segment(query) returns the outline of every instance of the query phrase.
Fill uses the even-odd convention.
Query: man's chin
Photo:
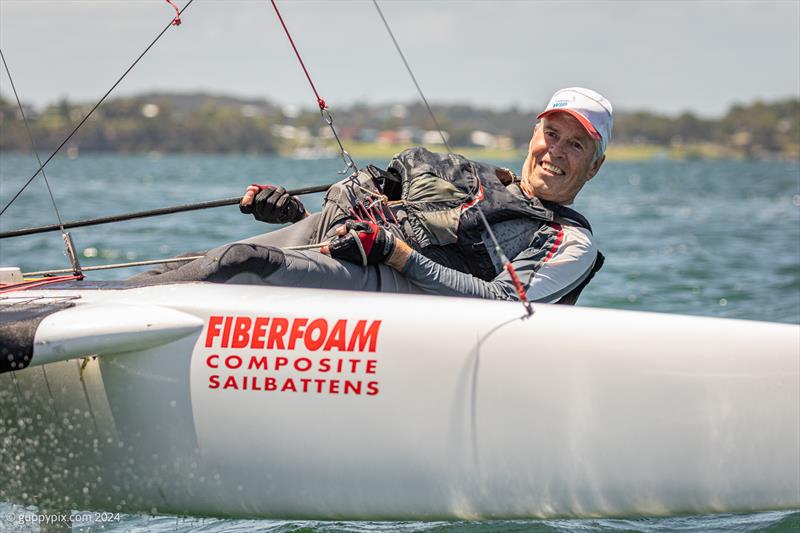
[[[539,196],[541,194],[547,194],[551,188],[548,184],[552,181],[558,179],[557,177],[547,175],[543,176],[537,173],[533,177],[530,182],[533,190],[538,194],[535,195]]]

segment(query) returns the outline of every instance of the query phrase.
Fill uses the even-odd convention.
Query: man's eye
[[[545,134],[549,137],[554,138],[556,137],[556,133],[552,131],[546,131]]]
[[[572,145],[575,148],[580,151],[584,148],[583,147],[581,143],[577,142],[573,142]]]

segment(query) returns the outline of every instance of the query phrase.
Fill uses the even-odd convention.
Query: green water
[[[580,305],[794,323],[800,323],[800,162],[689,162],[655,161],[638,163],[607,163],[581,194],[574,207],[590,218],[607,264],[583,293]],[[338,160],[296,161],[275,157],[82,155],[75,160],[55,159],[46,170],[64,221],[236,196],[251,182],[282,184],[288,188],[334,182],[342,165]],[[97,523],[82,530],[94,531],[290,531],[800,531],[800,513],[774,512],[660,519],[515,521],[511,522],[304,522],[217,520],[167,517],[124,516],[120,522]],[[271,229],[240,214],[235,206],[72,230],[83,265],[169,257],[185,251],[200,250]],[[27,271],[68,267],[58,232],[0,241],[0,263]],[[0,218],[0,231],[56,222],[56,218],[43,181],[40,176]],[[0,202],[3,206],[36,169],[35,159],[26,155],[0,155]],[[125,269],[90,274],[93,279],[121,279],[141,270]],[[303,198],[312,211],[320,207],[321,194]],[[495,162],[518,169],[521,161]],[[0,504],[0,514],[13,508],[7,504]]]

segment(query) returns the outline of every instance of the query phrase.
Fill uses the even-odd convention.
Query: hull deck
[[[35,324],[28,367],[0,375],[1,436],[0,499],[54,509],[69,508],[242,517],[358,519],[509,518],[661,515],[799,508],[800,499],[800,326],[537,304],[534,316],[523,320],[519,304],[451,298],[187,283],[152,287],[81,286],[18,293],[61,305]],[[8,324],[10,299],[2,304]]]

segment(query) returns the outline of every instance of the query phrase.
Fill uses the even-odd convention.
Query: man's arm
[[[557,301],[583,281],[591,270],[597,255],[597,249],[588,231],[574,226],[562,225],[564,233],[559,246],[551,252],[533,249],[526,249],[516,256],[512,263],[522,283],[527,286],[529,300],[550,303]],[[465,273],[445,267],[412,250],[407,244],[398,241],[395,252],[387,259],[386,264],[396,269],[412,282],[426,292],[434,294],[508,300],[516,301],[518,297],[510,275],[504,270],[495,278],[488,282]]]

